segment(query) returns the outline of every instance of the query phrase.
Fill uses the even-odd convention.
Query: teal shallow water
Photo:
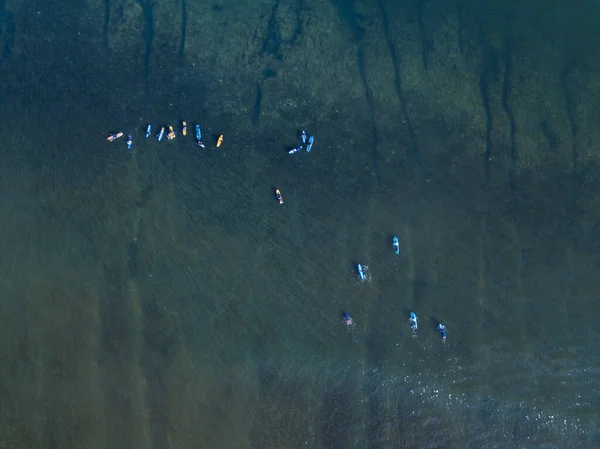
[[[260,56],[248,51],[247,71],[227,72],[233,48],[192,49],[180,57],[179,19],[165,5],[109,4],[107,35],[81,26],[94,11],[43,9],[37,26],[17,5],[9,5],[16,31],[13,50],[1,69],[9,83],[2,93],[2,217],[2,355],[2,447],[324,447],[593,447],[598,440],[596,293],[595,163],[584,151],[588,131],[581,96],[596,94],[585,82],[590,72],[563,75],[567,104],[552,104],[545,128],[555,151],[518,141],[520,160],[545,160],[533,169],[512,170],[506,105],[502,106],[501,59],[473,54],[474,91],[488,99],[491,119],[472,129],[473,116],[457,114],[442,122],[407,73],[413,70],[411,53],[429,62],[429,78],[435,78],[437,50],[411,35],[427,29],[438,46],[445,9],[436,4],[406,5],[407,21],[387,20],[388,30],[368,27],[365,16],[382,25],[380,11],[393,5],[322,4],[322,15],[330,10],[355,41],[340,46],[340,53],[358,53],[337,80],[373,93],[357,97],[342,87],[331,94],[319,78],[305,97],[290,95],[310,85],[307,76],[285,77],[308,62],[292,53],[308,43],[309,32],[286,35],[289,15],[308,28],[309,6],[266,4],[256,16]],[[248,5],[214,5],[201,23],[194,4],[187,4],[184,49],[198,38],[252,14]],[[375,86],[399,89],[393,73],[368,63],[373,49],[390,47],[396,48],[411,123],[409,127],[398,98],[388,103]],[[142,138],[145,124],[177,123],[201,121],[208,149],[200,150],[189,136],[168,143]],[[303,126],[318,138],[311,153],[286,154]],[[123,142],[105,144],[104,135],[121,127],[134,133],[134,151],[126,153]],[[470,22],[479,10],[466,3],[455,8],[465,17],[462,46],[475,45]],[[128,60],[117,56],[115,47],[131,28],[140,33]],[[572,151],[568,122],[575,120],[573,147],[582,153],[574,170],[553,162]],[[371,282],[360,283],[354,266],[365,262],[374,274]],[[421,320],[418,338],[412,338],[407,317],[415,309]],[[520,136],[537,135],[538,129],[528,129],[515,105]],[[435,329],[440,319],[448,326],[448,343],[443,346]],[[349,333],[340,317],[347,310],[357,326]],[[219,151],[208,143],[222,132],[226,139]],[[400,236],[401,256],[393,255],[391,236]],[[274,188],[282,189],[285,205],[275,202]],[[402,48],[401,29],[415,48]],[[29,36],[18,33],[29,24]]]

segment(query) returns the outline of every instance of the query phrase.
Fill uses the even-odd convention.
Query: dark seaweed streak
[[[2,35],[3,43],[4,44],[0,50],[0,64],[10,58],[12,52],[12,48],[14,41],[15,26],[14,23],[13,16],[10,12],[5,9],[5,0],[0,0],[0,30]]]
[[[518,158],[516,146],[516,124],[513,112],[509,103],[509,98],[511,90],[511,76],[512,64],[513,42],[508,25],[505,29],[503,56],[504,68],[505,66],[502,90],[502,102],[503,108],[509,120],[510,147],[509,158],[510,163],[508,173],[509,184],[512,200],[512,210],[513,218],[516,219],[517,213],[517,199],[516,176],[517,162]]]
[[[541,128],[542,132],[548,143],[549,148],[552,152],[558,148],[558,139],[557,134],[552,128],[550,124],[547,119],[544,119],[541,124]]]
[[[181,0],[182,14],[182,20],[181,33],[179,49],[179,56],[182,57],[184,56],[186,38],[187,28],[187,7],[186,0]]]
[[[370,92],[366,75],[366,67],[364,55],[361,44],[362,38],[364,34],[364,30],[358,23],[360,17],[354,12],[351,0],[334,0],[333,2],[337,9],[340,19],[349,29],[352,34],[355,43],[357,47],[357,63],[360,76],[368,106],[371,119],[372,141],[371,150],[375,175],[378,182],[380,181],[379,154],[377,150],[379,142],[378,134],[375,123],[375,117],[372,96]]]
[[[108,29],[110,21],[110,0],[105,0],[104,3],[104,11],[103,32],[103,41],[106,48],[108,48]]]
[[[421,34],[422,44],[422,59],[423,67],[426,72],[428,71],[428,56],[430,44],[427,35],[423,18],[423,10],[424,0],[417,0],[417,21],[419,29]]]
[[[490,104],[489,83],[491,78],[497,76],[498,70],[496,53],[487,39],[483,28],[483,24],[480,24],[479,33],[479,43],[482,50],[482,66],[479,81],[480,90],[486,121],[486,142],[484,156],[484,189],[488,187],[490,175],[490,162],[492,158],[492,142],[493,118]]]
[[[144,20],[144,35],[145,51],[144,56],[143,79],[145,94],[145,98],[142,110],[142,116],[146,108],[149,94],[149,62],[152,49],[153,36],[154,32],[153,23],[153,9],[151,0],[137,0],[141,7]]]
[[[417,139],[410,117],[406,100],[404,94],[400,70],[402,62],[398,55],[389,30],[389,19],[383,0],[378,0],[378,5],[381,13],[384,33],[394,70],[394,84],[395,90],[407,128],[409,136],[408,156],[410,161],[414,168],[415,175],[419,180],[419,187],[423,189],[425,180],[428,176],[425,172],[424,164],[423,164]],[[409,219],[414,220],[416,217],[416,212],[419,208],[420,198],[418,194],[414,199],[413,203],[410,209]]]
[[[280,5],[280,1],[275,1],[271,9],[271,12],[267,24],[265,36],[263,38],[259,53],[260,57],[271,56],[277,61],[283,61],[283,53],[282,48],[296,45],[302,36],[303,32],[303,24],[301,18],[303,7],[303,0],[297,0],[294,9],[296,18],[293,34],[287,39],[279,39],[279,24],[277,21],[277,12]],[[262,82],[269,78],[276,76],[276,70],[269,68],[265,68],[262,81],[257,84],[256,98],[252,118],[252,125],[257,126],[260,118],[262,99]]]
[[[570,74],[576,67],[575,63],[571,62],[562,71],[560,77],[561,85],[564,91],[565,97],[565,105],[571,132],[571,145],[572,167],[571,177],[572,185],[571,197],[569,202],[568,213],[569,220],[571,225],[576,225],[577,219],[577,198],[579,197],[580,183],[578,177],[579,169],[578,165],[579,161],[577,142],[578,129],[577,125],[575,108],[576,106],[572,91],[574,87],[570,81]]]
[[[462,26],[463,28],[463,5],[462,0],[456,0],[457,24],[457,34],[458,48],[461,55],[464,54],[464,42],[462,37],[463,33]]]
[[[252,123],[255,127],[258,123],[261,111],[262,97],[262,88],[260,83],[257,83],[257,86],[255,103],[252,116]]]
[[[292,46],[297,44],[303,33],[303,25],[301,19],[301,15],[303,7],[302,0],[297,0],[295,6],[295,13],[296,17],[294,31],[288,39],[279,39],[279,24],[277,21],[277,12],[280,5],[280,1],[277,1],[273,4],[267,25],[266,33],[263,39],[260,52],[260,56],[271,55],[278,60],[283,60],[282,46]]]

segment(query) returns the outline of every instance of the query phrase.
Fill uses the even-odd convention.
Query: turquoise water
[[[180,447],[219,448],[594,447],[600,445],[596,311],[598,286],[596,115],[595,5],[579,7],[462,2],[198,3],[106,2],[69,4],[0,2],[2,88],[0,92],[2,203],[0,337],[0,447]],[[145,126],[176,125],[188,121],[188,136],[161,142],[144,138]],[[303,128],[317,137],[312,152],[288,155]],[[120,129],[133,134],[133,151],[127,152],[123,140],[108,144],[105,136]],[[206,150],[193,144],[193,123],[201,122]],[[369,265],[373,279],[360,283],[355,269],[358,262]],[[412,309],[420,316],[419,335],[413,338],[407,320]],[[443,345],[435,328],[441,320],[448,328],[448,342]],[[351,331],[343,325],[342,313],[349,312],[357,324]],[[396,257],[391,246],[393,234],[400,238],[401,254]],[[273,189],[280,188],[286,203],[278,205]],[[225,134],[222,148],[214,147],[219,134]]]

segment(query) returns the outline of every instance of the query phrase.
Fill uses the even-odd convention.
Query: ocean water
[[[237,1],[233,2],[149,1],[0,2],[0,163],[2,232],[0,236],[0,448],[600,448],[600,367],[597,319],[599,291],[598,120],[600,66],[597,61],[599,5],[589,1],[573,5],[545,2],[439,1]],[[143,138],[146,125],[178,127],[186,119],[189,133],[172,141]],[[288,155],[302,129],[316,136],[313,151]],[[131,153],[122,140],[108,144],[104,137],[119,130],[134,135]],[[356,263],[368,264],[373,277],[366,283],[358,280]],[[413,337],[407,321],[412,309],[421,317],[418,335]],[[193,124],[201,123],[206,149],[194,145]],[[435,328],[440,321],[448,327],[445,345]],[[349,312],[357,325],[347,330],[341,317]],[[390,243],[397,234],[402,252],[396,257]],[[273,193],[280,188],[286,201],[280,206]]]

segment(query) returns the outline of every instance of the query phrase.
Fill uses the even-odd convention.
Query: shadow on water
[[[7,222],[30,201],[35,212],[22,223],[42,222],[17,248],[47,263],[43,242],[52,224],[39,219],[58,210],[60,227],[82,233],[95,257],[82,279],[89,287],[91,321],[98,320],[97,330],[78,329],[76,337],[91,342],[80,360],[87,363],[104,401],[93,414],[118,415],[98,431],[108,433],[106,447],[134,447],[128,436],[149,433],[154,447],[175,446],[170,439],[180,421],[169,413],[216,415],[225,428],[240,429],[230,446],[242,446],[249,439],[254,449],[306,447],[345,448],[444,447],[484,447],[507,436],[515,447],[528,438],[540,440],[539,422],[525,421],[534,410],[557,408],[556,417],[596,413],[597,393],[586,386],[597,373],[594,362],[545,329],[558,321],[536,319],[554,306],[542,290],[554,273],[565,274],[569,299],[565,326],[594,335],[593,319],[581,326],[594,309],[580,306],[598,290],[590,281],[598,264],[600,223],[581,195],[594,196],[598,186],[591,181],[598,170],[580,156],[578,142],[590,131],[580,117],[590,91],[578,65],[568,65],[558,80],[566,113],[562,124],[555,109],[536,117],[544,146],[560,154],[566,140],[572,164],[571,185],[549,193],[542,181],[531,188],[531,205],[519,206],[519,231],[526,253],[508,237],[505,214],[490,214],[489,243],[477,244],[478,202],[466,205],[464,198],[479,198],[461,184],[448,191],[448,177],[473,179],[464,185],[478,185],[483,156],[507,155],[521,197],[517,148],[529,138],[517,94],[517,80],[527,80],[520,66],[520,36],[506,35],[504,54],[493,49],[498,37],[482,25],[468,42],[468,30],[459,29],[460,51],[472,59],[472,80],[466,78],[459,57],[455,62],[475,95],[466,124],[422,123],[426,106],[429,80],[411,81],[406,74],[423,66],[429,79],[438,76],[437,48],[430,48],[429,2],[418,2],[417,44],[408,40],[392,3],[382,0],[365,17],[358,13],[369,8],[349,0],[334,0],[336,18],[350,39],[347,65],[355,68],[357,105],[368,113],[356,121],[326,110],[335,120],[318,150],[287,165],[284,143],[298,141],[301,126],[317,119],[294,105],[288,114],[301,117],[274,132],[264,123],[265,140],[255,141],[253,132],[272,97],[268,88],[294,73],[288,65],[307,63],[309,53],[293,59],[304,47],[304,28],[312,21],[302,0],[266,4],[264,34],[248,47],[229,61],[216,40],[201,49],[219,61],[214,72],[255,71],[250,83],[225,80],[218,92],[195,68],[185,73],[197,35],[210,27],[210,5],[199,23],[197,4],[186,0],[171,14],[184,20],[174,36],[167,33],[152,0],[139,0],[134,6],[137,21],[128,34],[139,41],[136,86],[101,79],[94,90],[80,82],[97,68],[106,50],[77,49],[77,59],[66,59],[56,43],[40,45],[49,29],[61,44],[79,33],[79,9],[65,26],[48,13],[17,48],[39,52],[27,56],[27,71],[15,71],[26,94],[18,108],[34,116],[64,107],[66,112],[35,127],[45,137],[76,113],[90,121],[40,148],[37,134],[30,151],[19,126],[15,140],[23,152],[6,143],[7,162],[16,158],[33,173],[18,207],[6,213]],[[169,54],[182,57],[176,84],[187,92],[169,119],[156,113],[153,124],[179,118],[206,123],[206,150],[199,150],[192,135],[158,147],[154,136],[129,154],[88,151],[105,127],[131,115],[129,94],[145,95],[149,109],[165,112],[148,90],[149,79],[158,92],[174,78],[162,41],[176,42]],[[39,368],[28,337],[6,327],[9,344],[26,354],[26,364],[10,368],[11,385],[33,390],[28,382],[19,382],[19,369],[40,372],[40,393],[59,403],[43,370],[65,369],[63,359]],[[380,68],[368,65],[367,49],[390,53],[385,82],[398,111],[385,134],[372,94]],[[15,30],[38,19],[8,11],[0,0],[0,61],[8,76],[18,52],[13,47]],[[387,163],[414,173],[402,184],[379,178],[378,128],[381,136],[405,139]],[[496,292],[514,278],[514,254],[527,261],[531,294],[521,309]],[[444,164],[423,164],[415,130],[419,130],[425,159],[425,137],[461,135]],[[28,262],[14,268],[6,250],[4,287],[21,308],[21,286],[13,287],[10,270],[25,272],[35,284],[38,267]],[[44,444],[50,448],[61,445],[54,428],[79,426],[65,414],[43,420]],[[510,335],[513,318],[536,330],[530,333],[531,353]],[[554,378],[545,371],[554,344],[568,367]],[[569,227],[548,225],[551,202],[568,211]],[[361,159],[345,139],[366,134],[372,151]],[[529,390],[503,391],[503,383],[536,373]],[[206,360],[207,372],[217,366],[215,395],[205,378],[178,358],[194,367]],[[112,29],[111,0],[98,5],[106,15],[97,42]],[[411,310],[423,317],[423,332],[413,339],[408,321]],[[213,4],[221,31],[234,22],[227,9]],[[373,264],[374,282],[360,283],[357,263]],[[394,255],[391,245],[394,229],[406,245],[406,258]],[[504,359],[481,338],[494,339],[501,325]],[[438,319],[451,326],[450,345],[439,344]],[[187,376],[198,378],[198,392],[187,405],[187,380]],[[482,338],[465,337],[466,320],[477,321]],[[580,393],[592,403],[572,411],[567,402]],[[335,110],[348,92],[334,92],[326,108]],[[360,322],[351,333],[343,324],[345,310]],[[438,196],[448,201],[427,216],[428,201]],[[467,2],[457,1],[459,21],[467,23]],[[457,351],[454,336],[476,355],[470,358]],[[60,339],[39,351],[64,353]],[[312,44],[325,46],[332,33],[315,35]],[[406,244],[398,221],[413,223]],[[82,253],[67,237],[59,250]],[[581,382],[573,380],[573,367],[583,361]],[[302,73],[301,82],[319,81],[311,70]],[[241,353],[243,369],[236,370],[231,353]],[[226,133],[222,152],[212,148],[221,133]],[[427,171],[442,174],[424,188]],[[286,203],[280,207],[273,192],[280,187]],[[80,113],[98,103],[98,117]],[[265,58],[247,70],[243,60]],[[23,321],[20,326],[34,331],[39,323]],[[334,372],[337,365],[353,371],[349,376]],[[450,92],[440,92],[436,98],[451,102]],[[126,238],[134,220],[136,239]],[[243,19],[239,27],[262,26]],[[131,173],[145,183],[136,182],[133,195]],[[600,436],[593,425],[589,426],[596,442]],[[198,338],[184,348],[180,340]],[[97,407],[89,396],[84,408]],[[107,101],[120,85],[118,99]],[[64,211],[56,205],[71,198]],[[85,172],[96,159],[97,171]],[[215,440],[214,449],[230,443]],[[440,237],[432,245],[431,229]],[[505,145],[495,135],[505,133]],[[49,190],[44,205],[38,201]]]
[[[289,367],[280,366],[281,361],[266,360],[258,369],[259,405],[255,415],[254,426],[251,431],[253,448],[260,449],[267,447],[302,447],[304,442],[307,438],[307,431],[312,425],[312,417],[307,413],[310,407],[309,401],[310,391],[314,386],[307,383],[299,372],[290,372]]]
[[[398,400],[394,409],[395,415],[395,419],[398,424],[396,432],[398,442],[403,446],[400,447],[415,447],[415,444],[410,444],[407,442],[414,441],[412,436],[419,432],[420,429],[416,429],[419,423],[419,418],[414,412],[415,404],[411,403],[414,401],[408,400],[402,401]]]
[[[168,421],[165,417],[166,403],[166,389],[165,370],[172,365],[176,342],[171,325],[168,321],[168,315],[164,306],[155,297],[144,302],[143,316],[144,320],[144,346],[145,350],[142,359],[142,365],[148,382],[147,399],[152,436],[152,441],[159,446],[165,447],[169,445],[168,436]]]
[[[388,423],[387,419],[384,415],[383,405],[384,403],[378,390],[380,390],[381,380],[377,373],[370,373],[365,382],[365,394],[368,399],[367,409],[366,428],[370,448],[375,449],[383,449],[389,447],[385,441],[381,441],[384,430]]]
[[[321,419],[322,425],[321,430],[323,447],[327,449],[337,449],[347,447],[352,447],[349,438],[349,430],[352,424],[352,407],[350,403],[347,385],[342,382],[331,381],[324,387],[321,410]]]
[[[438,332],[438,326],[441,321],[440,321],[438,317],[434,316],[430,316],[428,320],[429,322],[429,327],[436,332]]]
[[[427,279],[420,275],[415,275],[412,281],[412,293],[411,304],[415,309],[419,309],[422,303],[422,299],[427,298],[429,287],[429,283]]]

